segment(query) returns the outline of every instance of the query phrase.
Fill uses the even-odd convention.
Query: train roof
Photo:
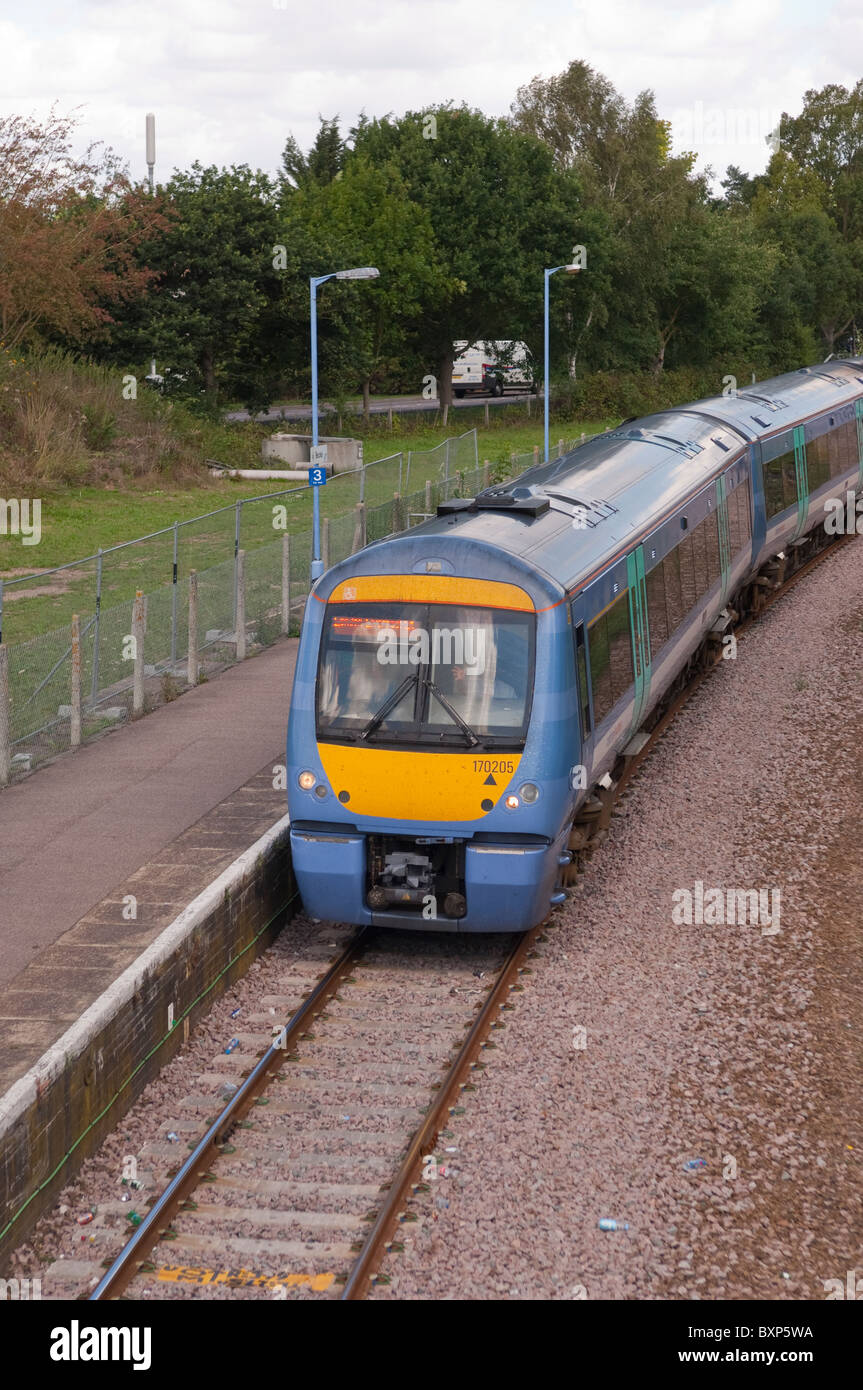
[[[447,536],[447,541],[462,540],[499,548],[549,576],[566,591],[598,567],[637,531],[675,507],[751,442],[789,428],[834,406],[844,405],[863,394],[863,360],[845,359],[806,367],[741,389],[734,395],[714,397],[625,422],[556,459],[532,467],[513,482],[487,490],[476,499],[457,499],[441,508],[438,517],[410,531],[411,541]]]

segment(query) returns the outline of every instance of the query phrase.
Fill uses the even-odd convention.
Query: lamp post
[[[330,279],[351,280],[378,278],[380,271],[373,267],[362,267],[333,272],[317,277],[310,277],[311,345],[312,389],[312,448],[318,449],[318,385],[316,305],[317,288]],[[311,581],[313,585],[322,575],[324,568],[321,554],[319,488],[315,486],[313,492],[313,556],[311,564]]]
[[[570,274],[578,273],[581,267],[573,264],[567,264],[544,270],[544,461],[548,463],[549,455],[549,285],[550,277],[559,271],[563,270]]]
[[[145,136],[146,160],[148,167],[148,183],[150,196],[154,194],[155,134],[155,113],[147,113],[145,120]],[[156,375],[156,360],[154,355],[151,360],[151,373],[154,389],[156,385],[155,379]]]

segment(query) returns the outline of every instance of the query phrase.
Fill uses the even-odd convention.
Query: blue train
[[[827,541],[825,500],[863,490],[863,362],[854,359],[805,368],[728,395],[628,422],[500,487],[438,506],[437,517],[402,535],[372,545],[326,572],[309,598],[302,630],[288,730],[288,788],[293,864],[306,910],[321,918],[376,926],[470,932],[523,931],[539,923],[564,896],[573,857],[588,851],[605,824],[616,779],[678,689],[741,613],[757,611],[765,593]]]

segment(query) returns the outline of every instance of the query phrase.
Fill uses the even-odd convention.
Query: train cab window
[[[589,627],[591,683],[595,721],[598,726],[634,682],[634,675],[628,589],[626,590]]]

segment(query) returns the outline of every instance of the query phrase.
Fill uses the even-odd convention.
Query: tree
[[[135,256],[143,240],[167,227],[161,205],[134,188],[112,152],[92,145],[81,158],[71,152],[76,119],[52,113],[43,124],[20,116],[0,118],[0,326],[7,350],[32,340],[37,336],[60,336],[72,343],[106,338],[117,307],[131,304],[143,294],[153,275]]]
[[[203,393],[212,407],[225,395],[237,395],[246,403],[257,408],[278,386],[278,365],[273,351],[282,283],[274,263],[279,235],[275,188],[267,175],[243,165],[220,170],[195,163],[189,172],[176,172],[161,192],[174,215],[170,226],[140,249],[145,263],[158,273],[158,280],[136,313],[131,314],[114,340],[114,353],[140,360],[154,350],[168,380],[183,394],[195,397]]]
[[[568,261],[577,230],[578,192],[572,177],[556,175],[550,154],[538,141],[474,110],[449,104],[407,113],[401,118],[361,122],[355,133],[354,152],[378,167],[394,165],[411,200],[427,212],[436,251],[446,282],[427,303],[415,329],[416,343],[436,375],[439,397],[445,408],[451,402],[454,343],[459,340],[527,339],[537,345],[542,329],[542,268]]]
[[[349,157],[339,178],[324,185],[309,184],[288,200],[285,211],[294,241],[302,223],[307,244],[313,244],[316,232],[325,229],[329,260],[321,261],[320,248],[310,274],[357,265],[375,265],[381,277],[372,284],[344,282],[320,299],[322,307],[334,299],[334,333],[328,334],[325,320],[321,375],[354,387],[362,385],[365,412],[369,410],[371,386],[397,370],[409,350],[417,321],[427,312],[428,306],[452,289],[439,260],[428,211],[411,200],[397,169],[390,165],[378,167],[362,156]]]
[[[327,119],[319,117],[320,127],[313,145],[307,156],[303,154],[295,137],[291,133],[287,138],[282,157],[282,180],[288,189],[302,189],[330,184],[343,170],[348,146],[339,133],[338,116]]]

